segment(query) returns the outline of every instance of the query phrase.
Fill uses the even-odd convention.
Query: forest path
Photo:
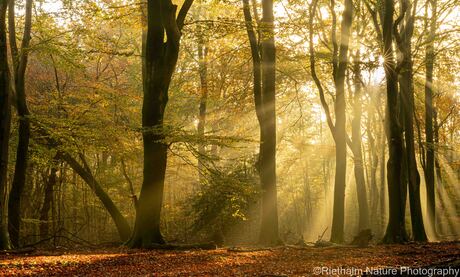
[[[393,245],[380,245],[362,248],[345,248],[341,247],[327,248],[317,248],[311,247],[300,249],[288,247],[265,250],[242,252],[229,251],[225,249],[211,250],[177,251],[153,251],[131,250],[116,248],[88,251],[72,251],[63,253],[43,252],[38,251],[28,255],[0,255],[0,276],[29,275],[52,276],[140,276],[150,275],[159,276],[187,276],[192,275],[201,276],[310,276],[315,274],[320,269],[325,270],[342,268],[352,270],[388,267],[398,268],[402,266],[417,268],[440,263],[453,263],[460,261],[460,242],[442,242],[440,243]]]

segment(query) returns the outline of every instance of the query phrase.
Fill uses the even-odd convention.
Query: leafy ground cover
[[[438,243],[394,245],[380,245],[361,248],[340,246],[323,248],[307,247],[298,248],[294,247],[283,247],[268,249],[236,249],[201,250],[185,251],[135,250],[120,248],[113,248],[98,250],[55,250],[51,251],[37,250],[29,254],[0,254],[0,275],[5,276],[33,275],[50,276],[134,276],[138,275],[167,276],[314,276],[318,267],[337,268],[378,268],[406,266],[416,268],[431,266],[438,264],[457,264],[460,260],[460,242],[442,242]]]

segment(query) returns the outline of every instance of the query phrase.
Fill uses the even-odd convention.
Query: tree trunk
[[[46,239],[49,234],[49,213],[53,199],[53,193],[57,183],[57,170],[58,170],[57,166],[58,160],[54,159],[50,169],[50,172],[48,180],[45,186],[45,193],[42,207],[40,211],[40,227],[39,225],[40,233],[40,239]]]
[[[11,119],[11,107],[9,71],[7,49],[6,20],[7,0],[1,0],[0,3],[0,250],[9,249],[10,247],[10,240],[9,238],[5,211],[6,209],[7,191],[6,193],[7,185],[8,159],[9,142]]]
[[[441,126],[439,125],[437,113],[436,109],[434,109],[433,114],[434,134],[434,147],[438,148],[439,144],[439,130]],[[442,178],[441,167],[439,161],[439,152],[435,152],[435,162],[436,182],[438,185],[438,187],[442,187]]]
[[[387,104],[386,106],[387,136],[389,151],[389,156],[387,164],[387,176],[389,200],[389,220],[383,241],[387,243],[402,242],[407,240],[407,235],[405,229],[404,215],[405,213],[405,205],[403,205],[403,188],[401,184],[402,174],[401,166],[403,162],[401,154],[403,151],[403,145],[402,134],[400,125],[398,97],[397,75],[392,45],[393,39],[393,32],[394,0],[384,0],[384,11],[381,15],[383,42],[384,66],[386,81]]]
[[[351,0],[345,0],[345,7],[341,24],[341,38],[340,47],[337,46],[336,35],[336,16],[334,10],[332,9],[333,16],[332,39],[334,47],[333,54],[333,76],[336,93],[335,106],[335,111],[336,121],[334,126],[328,105],[325,99],[323,87],[316,73],[313,40],[313,20],[318,1],[314,1],[310,7],[309,34],[309,39],[310,65],[312,77],[319,91],[321,103],[326,115],[328,125],[334,139],[336,147],[336,167],[334,189],[333,218],[331,233],[331,241],[336,242],[343,242],[344,238],[344,218],[345,198],[347,137],[346,130],[345,75],[348,63],[348,47],[352,21],[353,11],[353,4]],[[331,7],[335,6],[332,0]]]
[[[419,241],[426,241],[427,239],[423,222],[420,197],[420,176],[417,167],[414,139],[414,121],[413,123],[414,107],[413,68],[411,42],[414,20],[408,0],[402,0],[402,9],[406,9],[404,24],[402,27],[401,37],[397,39],[402,58],[399,75],[399,83],[401,90],[402,107],[404,120],[405,138],[407,178],[409,189],[409,197],[411,217],[412,228],[414,240]],[[415,13],[416,7],[413,7]]]
[[[378,142],[378,136],[375,132],[378,130],[379,126],[377,123],[375,114],[376,112],[375,94],[371,92],[369,105],[368,109],[367,130],[368,138],[369,142],[370,160],[370,200],[371,206],[370,211],[372,221],[371,224],[374,230],[378,230],[378,223],[379,215],[378,217],[379,193],[377,183],[377,171],[379,163],[379,159],[378,152],[376,146],[376,141]]]
[[[380,193],[379,202],[380,212],[379,231],[380,237],[383,237],[386,221],[386,217],[387,215],[385,207],[386,202],[385,185],[385,176],[386,146],[384,130],[384,124],[386,123],[381,123],[379,129],[379,135],[380,155],[379,160],[380,158],[379,183]],[[378,99],[377,107],[379,107],[380,101],[380,96]]]
[[[331,241],[340,243],[344,241],[344,221],[346,173],[347,159],[346,113],[345,90],[345,74],[348,64],[348,47],[351,30],[353,11],[353,4],[351,0],[345,0],[345,6],[342,17],[341,28],[341,37],[338,58],[338,64],[334,72],[334,82],[336,90],[335,113],[336,118],[335,127],[336,161],[336,168],[334,194],[333,219],[331,233]]]
[[[138,207],[133,235],[128,243],[132,247],[148,247],[154,244],[165,243],[160,230],[160,217],[163,199],[163,193],[167,159],[167,152],[168,146],[165,140],[163,125],[163,119],[168,97],[169,87],[178,57],[181,32],[186,14],[194,0],[186,0],[183,5],[176,19],[176,12],[177,6],[172,4],[171,0],[147,0],[147,35],[145,43],[145,67],[143,72],[144,94],[142,113],[142,117],[144,152],[144,160],[143,181],[138,202]]]
[[[260,128],[260,145],[257,166],[259,173],[262,191],[262,204],[261,227],[259,242],[265,245],[274,245],[279,243],[277,198],[276,181],[276,126],[275,91],[275,64],[276,54],[274,36],[273,2],[265,0],[262,2],[263,16],[259,28],[263,28],[263,31],[258,32],[261,43],[259,46],[250,11],[249,0],[243,0],[243,9],[251,51],[253,66],[253,90],[256,113]]]
[[[8,205],[8,226],[11,242],[14,247],[19,247],[21,197],[25,186],[28,157],[28,151],[30,136],[30,129],[29,112],[27,106],[25,87],[25,75],[28,59],[28,50],[31,37],[32,11],[33,0],[26,0],[24,31],[21,47],[19,51],[16,46],[14,9],[15,1],[10,0],[9,9],[9,21],[10,43],[13,55],[14,81],[16,93],[18,117],[19,117],[19,127],[18,142],[14,175],[11,188]]]
[[[207,104],[208,92],[207,69],[208,68],[207,57],[208,49],[204,42],[203,36],[201,27],[199,31],[198,46],[199,72],[200,80],[201,97],[200,98],[199,113],[197,131],[199,137],[204,140],[206,119]],[[200,184],[202,182],[204,170],[205,170],[204,161],[206,153],[205,152],[205,146],[204,141],[199,142],[198,151],[199,154],[198,159],[198,168],[200,180]]]
[[[266,245],[272,245],[279,244],[278,221],[277,195],[276,180],[276,107],[275,103],[276,93],[276,55],[274,25],[273,0],[262,0],[262,13],[261,26],[262,30],[260,39],[261,55],[262,89],[262,101],[264,113],[264,120],[261,128],[265,129],[261,134],[261,148],[259,160],[261,185],[262,189],[262,206],[261,229],[259,239],[260,243]]]
[[[428,224],[435,230],[435,177],[434,170],[435,162],[434,151],[433,128],[433,75],[435,55],[434,52],[434,42],[436,29],[437,15],[437,0],[431,0],[431,16],[428,37],[426,46],[425,67],[426,65],[425,96],[425,122],[426,144],[425,183],[426,181],[427,201]]]
[[[352,148],[354,165],[354,169],[359,209],[359,231],[369,228],[369,216],[367,198],[366,185],[364,171],[364,167],[362,151],[361,117],[362,116],[361,97],[361,71],[359,62],[360,60],[360,55],[358,50],[355,57],[354,69],[353,71],[355,76],[354,85],[355,89],[353,97],[353,108],[352,131]]]
[[[72,168],[89,186],[104,206],[112,218],[116,226],[121,240],[125,241],[129,239],[131,232],[128,222],[120,212],[113,202],[108,194],[107,194],[94,177],[89,169],[87,164],[83,156],[81,156],[83,164],[83,166],[76,160],[73,157],[66,153],[61,153],[59,157],[68,163]]]

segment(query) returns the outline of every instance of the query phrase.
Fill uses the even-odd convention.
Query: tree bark
[[[57,159],[53,159],[48,180],[45,186],[45,193],[42,207],[40,211],[40,227],[39,225],[40,237],[42,239],[46,239],[49,234],[49,213],[53,199],[53,193],[57,183],[57,169],[58,171],[57,165],[58,161]]]
[[[438,121],[438,117],[436,108],[433,112],[434,136],[434,145],[437,149],[439,146],[439,130],[441,126],[440,125]],[[442,182],[442,176],[441,167],[439,161],[439,152],[435,152],[435,168],[436,182],[438,185],[438,187],[442,187],[443,183]]]
[[[276,55],[274,35],[273,1],[262,1],[263,17],[258,28],[259,37],[261,44],[259,45],[251,14],[248,0],[243,0],[243,9],[248,37],[250,45],[253,67],[253,89],[255,108],[260,130],[260,136],[259,155],[257,164],[262,190],[262,204],[261,227],[259,242],[265,245],[275,245],[280,243],[278,225],[277,193],[276,186],[276,126],[275,91],[275,63]],[[255,12],[257,7],[253,7]]]
[[[365,175],[364,174],[364,165],[362,151],[361,116],[362,118],[361,95],[361,71],[359,62],[360,60],[360,55],[358,50],[355,56],[354,70],[353,71],[355,80],[354,81],[353,109],[352,130],[352,147],[354,166],[354,170],[357,192],[359,211],[359,231],[361,231],[369,228],[369,210],[367,198]]]
[[[208,87],[207,72],[208,66],[207,57],[208,49],[204,42],[203,36],[201,28],[199,29],[198,46],[199,74],[200,78],[200,88],[201,92],[199,109],[199,113],[197,130],[198,136],[204,140],[206,119],[207,106],[208,92]],[[198,150],[199,155],[198,158],[198,168],[200,180],[200,184],[203,180],[203,175],[205,168],[204,162],[204,158],[206,154],[204,141],[199,143]]]
[[[275,245],[279,243],[277,196],[276,179],[276,106],[275,102],[276,94],[276,55],[274,25],[273,0],[262,0],[261,38],[260,36],[261,58],[262,86],[262,94],[261,101],[263,105],[264,117],[262,127],[264,130],[261,134],[261,149],[259,159],[261,187],[262,187],[262,208],[261,229],[259,239],[260,243],[266,245]]]
[[[144,160],[143,181],[139,198],[134,231],[128,244],[132,247],[148,247],[153,244],[163,244],[164,240],[160,230],[160,216],[163,199],[163,193],[167,159],[167,152],[168,146],[165,140],[163,125],[163,119],[168,97],[169,87],[178,57],[181,32],[186,15],[194,0],[186,0],[176,18],[176,12],[177,6],[172,4],[172,0],[147,0],[147,35],[145,43],[145,68],[143,73],[144,93],[142,112],[142,117],[144,152]]]
[[[399,74],[399,83],[401,91],[402,106],[404,122],[405,138],[407,178],[409,190],[409,197],[411,217],[412,228],[414,240],[419,241],[426,241],[427,239],[424,226],[420,198],[420,176],[417,167],[414,139],[414,121],[413,123],[414,107],[413,66],[411,42],[413,31],[413,26],[416,6],[413,7],[414,15],[412,12],[410,4],[408,0],[401,0],[401,8],[405,18],[401,27],[401,34],[399,35],[396,28],[396,39],[398,47],[402,57]]]
[[[387,215],[385,207],[386,202],[385,187],[385,173],[386,166],[385,168],[386,154],[386,144],[384,131],[384,127],[385,121],[384,123],[382,119],[379,130],[379,137],[380,153],[379,160],[380,158],[379,183],[380,192],[379,203],[380,212],[379,231],[380,237],[383,237],[386,221],[386,217]],[[378,107],[381,101],[379,96],[377,107]]]
[[[19,247],[21,197],[25,186],[28,157],[28,151],[30,136],[30,130],[29,111],[27,105],[25,87],[25,75],[28,59],[28,50],[31,38],[32,12],[32,8],[33,0],[26,0],[25,15],[24,32],[20,49],[16,46],[14,9],[15,1],[10,0],[9,5],[9,26],[11,51],[13,57],[14,79],[17,103],[16,103],[19,120],[19,126],[18,143],[16,155],[16,161],[14,175],[10,192],[8,206],[8,226],[11,242],[14,247]]]
[[[336,32],[336,15],[333,9],[331,10],[333,19],[332,28],[333,56],[333,76],[336,93],[335,104],[334,108],[335,112],[335,124],[334,126],[328,105],[325,99],[323,86],[316,73],[313,40],[313,20],[318,1],[314,1],[310,7],[309,31],[309,38],[310,66],[312,77],[319,91],[321,103],[326,115],[329,128],[335,141],[336,167],[334,187],[333,219],[331,233],[331,241],[339,243],[343,242],[344,238],[344,220],[345,200],[347,140],[349,140],[346,130],[345,75],[348,64],[348,47],[351,30],[353,11],[353,4],[351,0],[345,0],[345,8],[343,12],[341,26],[341,37],[340,46],[337,45]],[[331,1],[331,7],[335,6],[334,1]]]
[[[336,118],[335,127],[336,161],[336,169],[334,193],[333,218],[331,233],[331,241],[339,243],[344,242],[344,225],[345,195],[347,157],[346,113],[345,90],[345,75],[348,64],[348,47],[351,30],[353,11],[353,5],[352,0],[345,0],[344,5],[345,7],[342,15],[340,44],[338,56],[338,64],[334,73],[334,82],[336,90],[335,113]]]
[[[381,15],[383,43],[384,63],[384,68],[386,80],[386,87],[387,101],[386,110],[387,136],[389,151],[389,156],[387,164],[387,176],[389,200],[389,220],[383,241],[387,243],[402,242],[407,240],[404,218],[405,210],[405,205],[403,205],[403,193],[404,189],[401,184],[403,171],[400,169],[403,162],[401,154],[403,151],[403,143],[399,111],[397,77],[393,48],[393,30],[394,24],[393,20],[394,12],[394,0],[383,0],[384,11]]]
[[[433,133],[433,112],[434,108],[433,103],[433,75],[435,58],[434,49],[434,42],[436,29],[437,15],[437,0],[430,0],[431,8],[431,16],[429,30],[426,47],[425,66],[426,77],[425,84],[425,123],[426,145],[425,181],[426,182],[428,223],[435,230],[436,223],[435,216],[435,167],[435,159]]]
[[[7,185],[8,157],[11,118],[10,75],[9,70],[7,48],[6,21],[7,0],[0,0],[0,250],[10,249],[10,243],[5,212],[7,203],[7,191],[6,193]]]
[[[378,151],[376,145],[379,141],[378,133],[377,134],[379,126],[377,122],[375,114],[377,113],[375,99],[375,95],[372,91],[370,94],[370,102],[368,107],[367,130],[368,138],[369,142],[370,160],[370,200],[371,206],[370,210],[371,218],[371,226],[377,230],[378,230],[379,220],[378,214],[379,196],[379,192],[377,182],[377,171],[379,164],[379,158]]]

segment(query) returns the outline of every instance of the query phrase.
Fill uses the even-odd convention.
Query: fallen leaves
[[[96,251],[87,251],[57,254],[49,252],[45,255],[0,255],[0,275],[12,276],[16,275],[67,276],[128,276],[143,275],[166,276],[216,276],[311,276],[315,267],[348,268],[359,268],[364,269],[368,267],[376,268],[406,266],[413,267],[420,267],[442,262],[460,260],[460,242],[443,242],[441,243],[393,245],[383,245],[361,248],[321,248],[307,247],[301,248],[285,247],[269,249],[259,249],[244,251],[230,251],[226,249],[210,250],[174,251],[155,250],[151,251],[119,249],[115,248]]]

